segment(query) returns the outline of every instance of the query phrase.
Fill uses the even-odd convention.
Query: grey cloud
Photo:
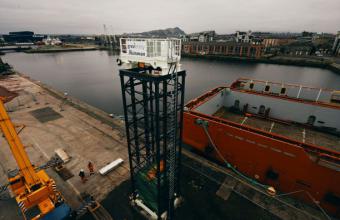
[[[246,30],[275,31],[300,31],[304,30],[326,32],[335,32],[340,29],[340,0],[119,0],[60,0],[56,1],[46,0],[0,0],[0,33],[18,30],[32,30],[38,33],[81,33],[96,34],[103,33],[103,24],[107,25],[112,33],[137,32],[155,29],[178,26],[188,33],[203,30],[213,29],[220,33],[231,33],[238,29]]]

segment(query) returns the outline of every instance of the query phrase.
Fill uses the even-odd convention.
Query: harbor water
[[[99,108],[109,113],[122,114],[122,107],[119,72],[119,68],[116,63],[117,55],[113,55],[105,51],[84,51],[82,52],[66,52],[37,54],[15,53],[8,53],[2,57],[3,61],[8,63],[14,67],[14,69],[22,73],[51,86],[58,90],[66,92],[70,95]],[[239,62],[226,62],[187,58],[182,58],[182,69],[187,71],[186,90],[186,101],[196,97],[208,90],[221,85],[228,85],[238,78],[243,77],[279,82],[293,83],[325,88],[340,89],[340,75],[324,69],[317,68],[255,63]]]

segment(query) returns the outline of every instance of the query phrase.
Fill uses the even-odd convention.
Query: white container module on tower
[[[181,46],[181,40],[173,38],[163,39],[159,39],[133,38],[120,38],[120,58],[119,62],[127,68],[143,67],[152,69],[158,71],[162,75],[168,74],[169,70],[171,66],[176,65],[177,72],[180,70]]]

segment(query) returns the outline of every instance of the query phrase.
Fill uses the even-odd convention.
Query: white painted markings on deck
[[[304,129],[303,128],[302,135],[302,142],[305,143],[306,134],[306,130]]]
[[[274,129],[275,122],[273,122],[271,123],[271,127],[269,131],[270,132],[272,132],[273,127]]]
[[[241,123],[242,126],[246,121],[248,118],[249,117],[245,117]]]

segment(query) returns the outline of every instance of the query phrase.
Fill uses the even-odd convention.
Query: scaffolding
[[[132,188],[132,201],[145,210],[151,210],[151,217],[159,219],[166,218],[173,219],[174,205],[176,198],[180,196],[179,181],[180,164],[181,156],[183,111],[184,103],[185,79],[186,71],[177,71],[175,63],[168,68],[168,74],[160,75],[153,74],[147,69],[136,68],[127,70],[120,70],[120,75],[128,147]]]

